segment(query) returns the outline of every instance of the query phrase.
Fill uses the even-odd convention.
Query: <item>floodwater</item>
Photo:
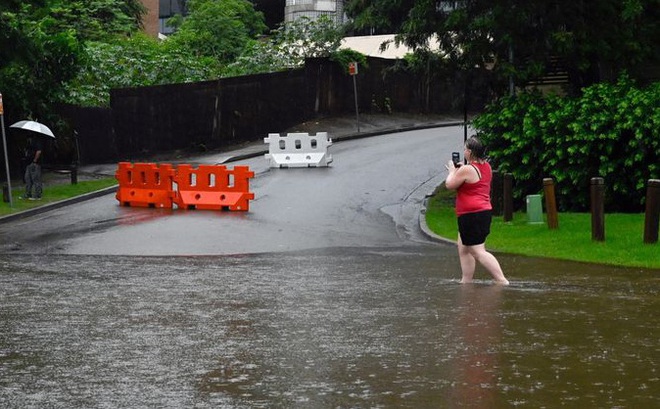
[[[458,284],[458,260],[453,246],[422,244],[416,246],[357,248],[333,248],[282,253],[181,257],[0,255],[0,408],[501,408],[521,407],[660,408],[660,329],[659,272],[625,269],[502,255],[498,256],[513,285],[506,287],[493,286],[481,270],[477,275],[484,280],[470,285]]]

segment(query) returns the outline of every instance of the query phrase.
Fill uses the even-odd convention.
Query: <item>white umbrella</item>
[[[23,120],[10,125],[10,128],[18,129],[26,131],[30,131],[38,134],[42,136],[49,137],[54,139],[55,137],[52,131],[45,125],[35,121],[27,120]]]

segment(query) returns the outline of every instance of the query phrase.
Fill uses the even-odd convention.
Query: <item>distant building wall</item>
[[[345,21],[344,8],[344,0],[286,0],[285,11],[285,23],[293,21],[301,17],[307,17],[311,19],[315,19],[322,15],[328,15],[339,24],[343,24]]]
[[[158,37],[159,31],[159,0],[142,0],[143,4],[147,10],[147,12],[143,18],[143,24],[145,33],[150,36],[154,37]]]

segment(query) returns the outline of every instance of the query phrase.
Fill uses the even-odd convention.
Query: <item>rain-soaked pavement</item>
[[[258,197],[247,214],[120,208],[111,196],[0,226],[0,408],[507,408],[580,407],[641,408],[660,407],[659,272],[502,255],[497,255],[513,285],[501,288],[485,280],[461,286],[455,247],[428,241],[414,227],[423,196],[438,183],[440,163],[412,168],[401,153],[398,163],[377,164],[389,155],[377,140],[336,144],[334,168],[285,171],[261,169],[258,159],[251,163],[259,174],[252,185]],[[406,148],[418,165],[453,149],[461,130],[431,148]],[[398,138],[384,138],[397,151]],[[431,142],[425,133],[409,137]]]
[[[299,252],[207,257],[53,256],[46,266],[39,257],[0,256],[0,294],[2,317],[0,325],[0,404],[7,408],[419,408],[466,407],[491,408],[526,407],[652,408],[660,405],[658,282],[657,273],[506,256],[499,257],[515,283],[506,289],[484,281],[470,286],[456,283],[456,257],[445,247],[420,246],[414,249],[373,248],[312,250]]]

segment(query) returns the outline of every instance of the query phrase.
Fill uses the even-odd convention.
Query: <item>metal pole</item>
[[[8,195],[9,199],[10,207],[13,207],[12,191],[11,182],[10,171],[8,157],[8,153],[6,139],[4,123],[4,115],[0,112],[0,120],[1,124],[3,141],[4,155],[5,164],[8,190]]]
[[[359,112],[358,105],[357,84],[356,86],[356,75],[352,75],[353,79],[354,93],[354,97],[356,114],[357,132],[361,132],[360,131]]]

